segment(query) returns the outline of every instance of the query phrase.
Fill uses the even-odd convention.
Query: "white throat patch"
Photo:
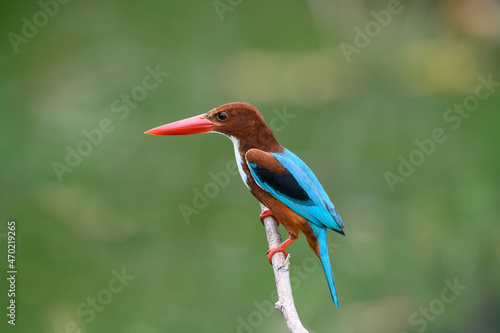
[[[242,164],[247,162],[243,161],[239,150],[240,143],[238,139],[232,136],[228,136],[228,138],[230,138],[233,143],[235,154],[236,161],[239,172],[242,179],[246,187],[249,188],[248,184],[247,183],[247,178],[248,178],[245,172],[244,172]]]
[[[240,143],[238,139],[233,136],[227,135],[226,134],[214,131],[215,132],[208,132],[210,133],[214,133],[221,134],[229,138],[233,143],[235,154],[236,161],[239,172],[242,179],[245,185],[248,189],[250,189],[247,183],[247,178],[248,178],[243,168],[242,164],[247,162],[243,161],[241,156],[239,150]]]

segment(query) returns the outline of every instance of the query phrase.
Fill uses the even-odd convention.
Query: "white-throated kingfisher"
[[[344,225],[336,209],[316,177],[307,165],[293,153],[279,144],[259,111],[250,104],[237,102],[220,106],[204,114],[154,128],[144,133],[158,135],[184,135],[202,133],[220,133],[230,138],[233,143],[239,172],[245,184],[251,192],[268,210],[261,214],[261,218],[272,215],[287,231],[289,235],[288,239],[278,246],[267,251],[270,263],[273,255],[278,252],[286,253],[285,248],[297,239],[300,232],[304,233],[311,248],[320,259],[334,303],[338,307],[338,302],[328,253],[327,238],[327,228],[344,235]]]

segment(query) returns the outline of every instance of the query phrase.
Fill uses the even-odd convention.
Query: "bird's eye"
[[[226,120],[228,116],[227,117],[227,113],[223,112],[219,113],[217,115],[218,120],[223,121],[225,121]]]

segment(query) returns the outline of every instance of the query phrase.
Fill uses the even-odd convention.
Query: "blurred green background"
[[[483,79],[500,82],[500,4],[492,0],[402,1],[397,7],[390,1],[112,1],[65,2],[2,3],[0,24],[3,37],[1,45],[1,214],[0,240],[2,276],[7,277],[7,221],[16,220],[17,255],[16,327],[6,324],[7,280],[1,278],[2,332],[112,332],[135,333],[182,332],[287,332],[280,314],[268,308],[273,303],[274,277],[265,255],[268,247],[259,218],[259,206],[237,176],[214,188],[213,172],[221,176],[234,159],[232,143],[221,136],[155,137],[142,134],[146,129],[202,113],[227,102],[242,101],[254,104],[274,127],[278,141],[304,159],[315,172],[336,205],[349,231],[346,238],[330,233],[331,257],[341,307],[335,309],[320,267],[303,236],[290,247],[295,300],[301,319],[310,332],[497,332],[500,328],[499,158],[500,86],[490,86],[490,95],[481,100],[474,97]],[[401,157],[406,160],[412,155],[419,165],[392,188],[385,179],[387,171],[397,175]],[[448,138],[423,159],[414,140],[426,141],[437,127]],[[465,102],[474,110],[461,116],[446,110]],[[202,191],[211,187],[210,198],[193,203],[196,191]],[[67,162],[68,149],[78,149],[87,156],[72,157],[73,168]],[[146,75],[155,70],[161,71],[156,87]],[[188,206],[197,211],[185,219],[179,208]],[[447,284],[455,282],[468,288],[452,292]],[[340,46],[348,43],[352,52],[346,57]],[[85,143],[85,133],[93,133],[94,144]],[[367,39],[358,33],[370,28]],[[399,12],[385,17],[391,7]],[[96,132],[101,124],[108,132]]]

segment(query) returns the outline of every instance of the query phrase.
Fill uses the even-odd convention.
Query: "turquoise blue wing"
[[[254,179],[260,187],[298,214],[302,216],[319,227],[325,227],[336,231],[344,235],[344,225],[339,215],[330,199],[314,174],[306,164],[294,154],[288,150],[281,153],[269,153],[256,149],[252,149],[246,154],[247,163]]]

